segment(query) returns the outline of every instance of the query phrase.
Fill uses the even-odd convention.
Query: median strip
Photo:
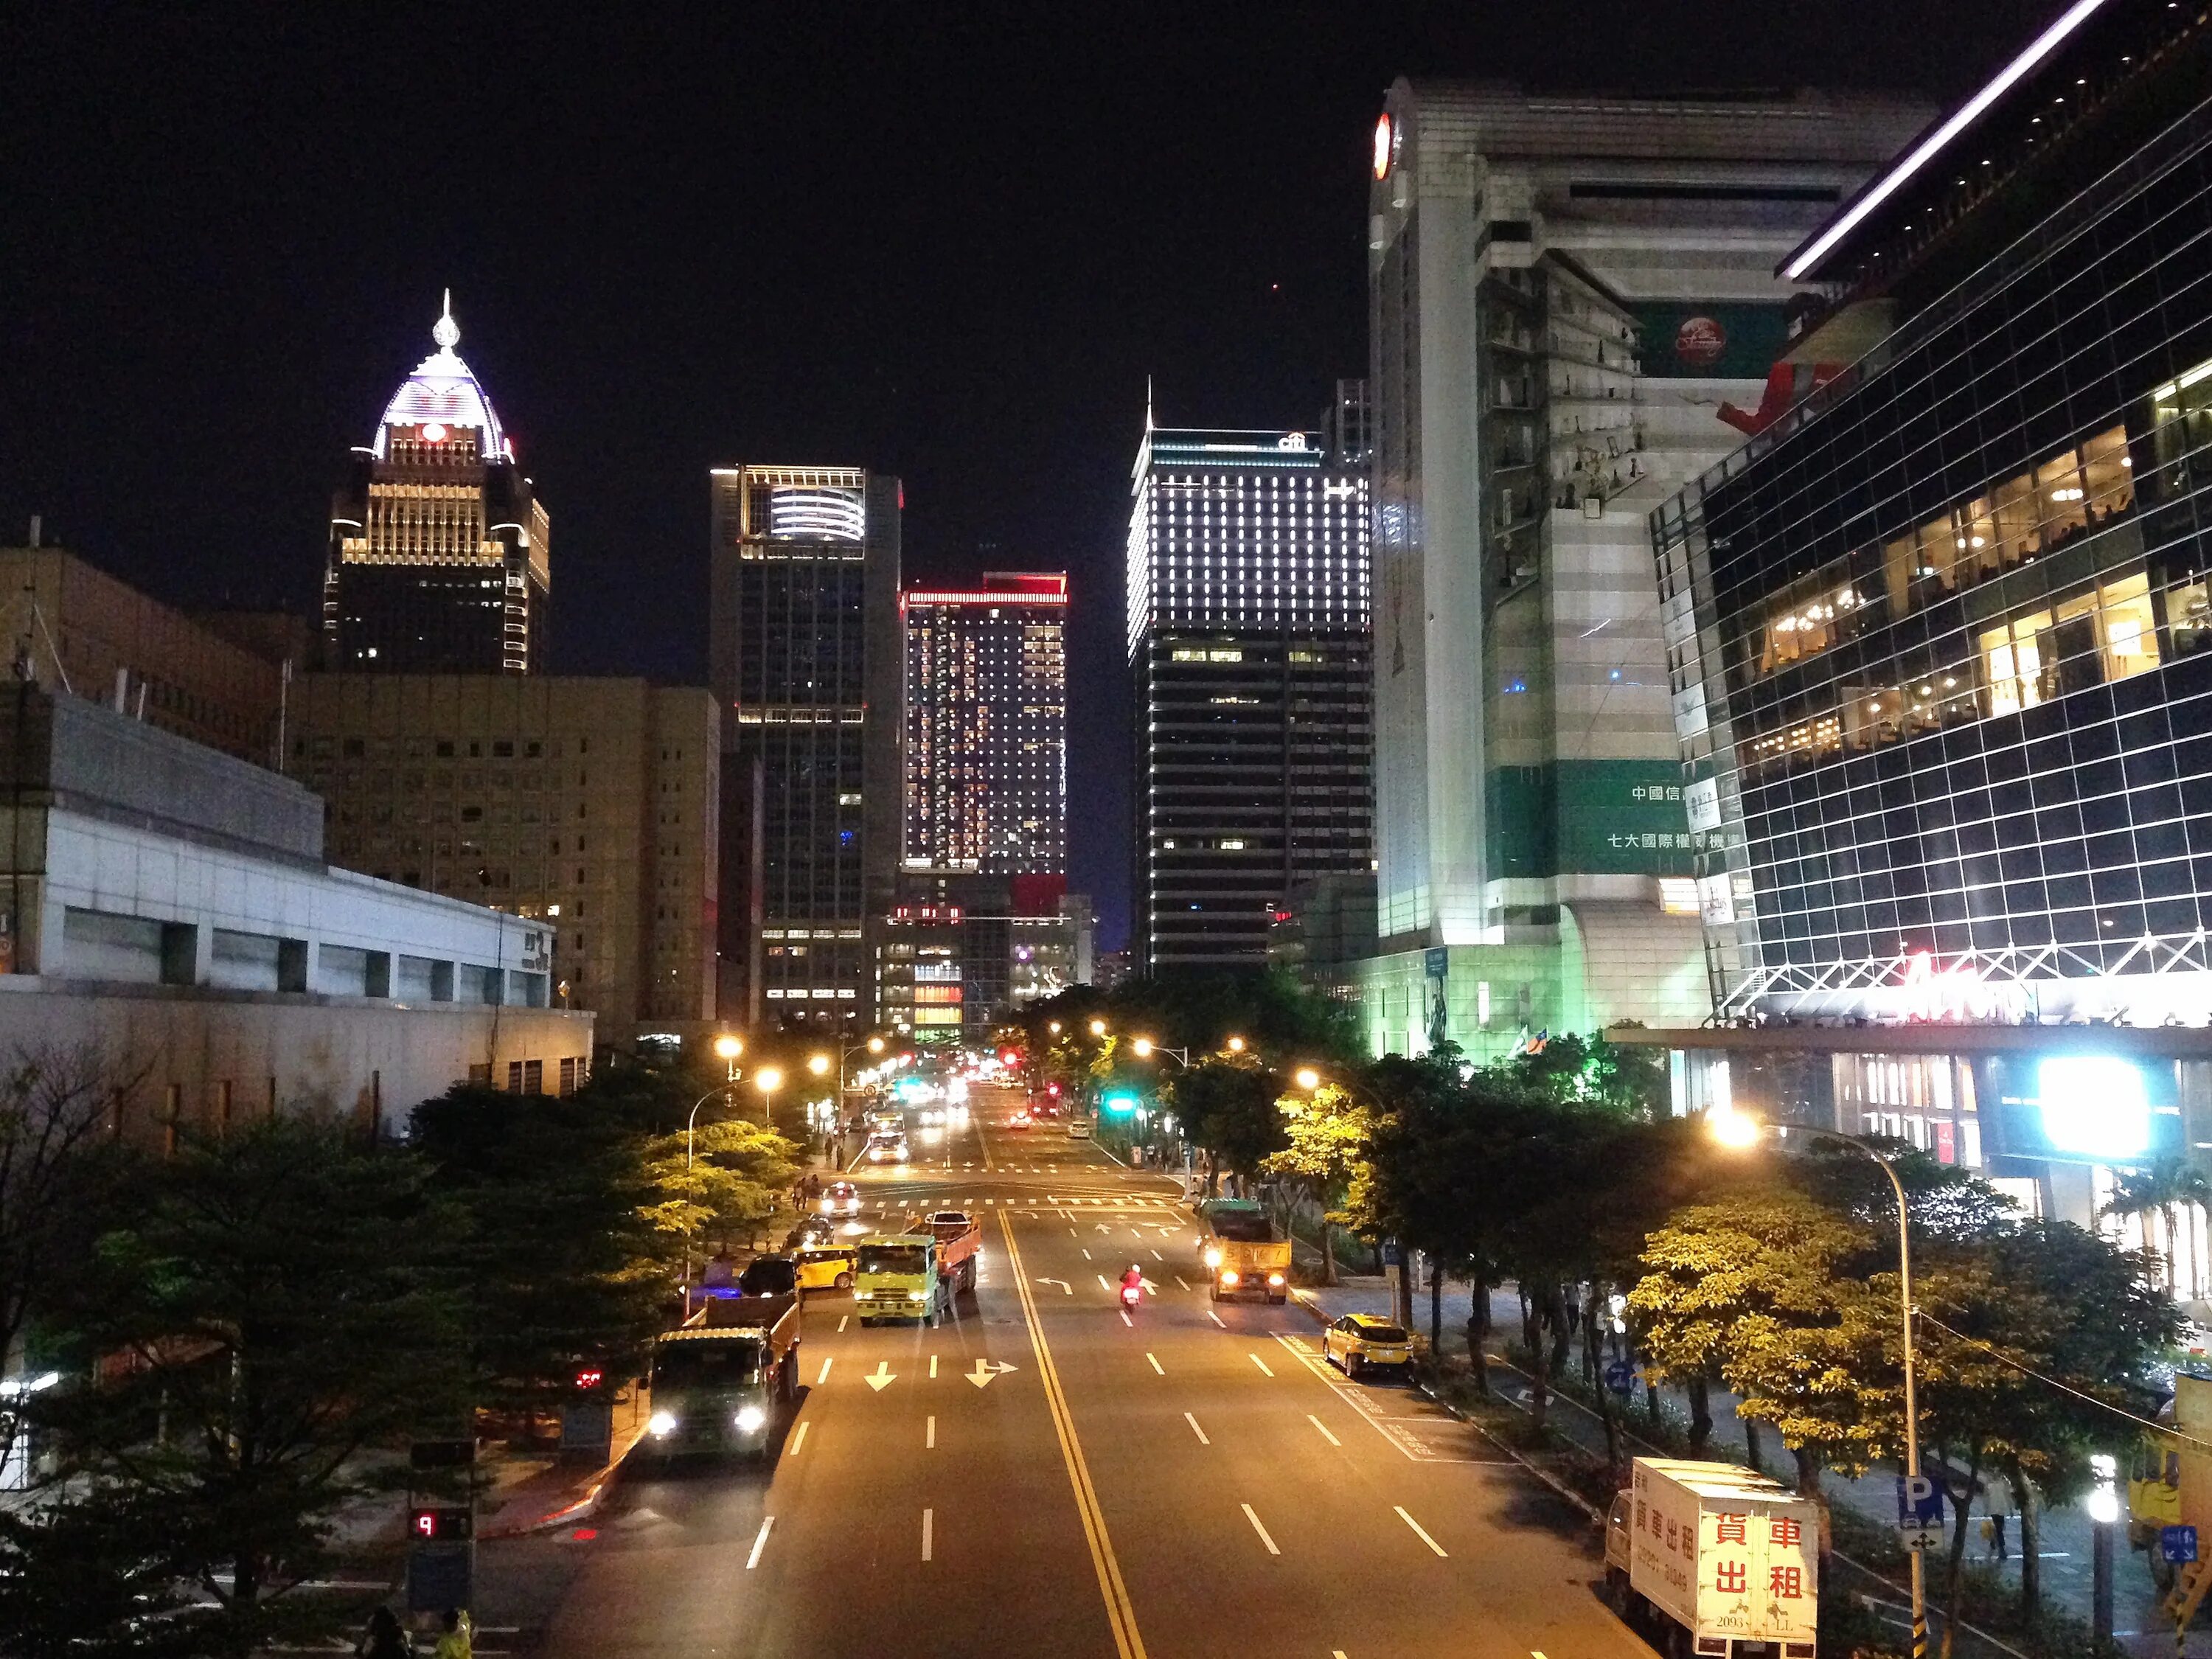
[[[1049,1412],[1060,1444],[1120,1659],[1147,1659],[1132,1603],[1125,1585],[1036,1307],[1030,1293],[1011,1220],[1002,1211],[1000,1217],[1014,1276],[1017,1295],[1023,1308]]]

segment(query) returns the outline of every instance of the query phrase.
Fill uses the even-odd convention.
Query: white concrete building
[[[589,1013],[548,1007],[549,927],[326,866],[323,860],[323,802],[297,784],[93,703],[26,685],[0,704],[0,1063],[97,1050],[101,1065],[131,1085],[122,1108],[163,1126],[220,1125],[279,1108],[333,1110],[393,1125],[417,1102],[470,1078],[527,1092],[568,1091],[588,1073],[592,1020]]]

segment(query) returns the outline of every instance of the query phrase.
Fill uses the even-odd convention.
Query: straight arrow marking
[[[880,1393],[884,1388],[896,1380],[895,1374],[889,1373],[886,1360],[879,1360],[876,1372],[866,1376],[863,1379],[874,1391]]]

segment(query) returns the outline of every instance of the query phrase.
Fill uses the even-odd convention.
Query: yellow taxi
[[[795,1251],[798,1287],[801,1292],[820,1290],[850,1290],[854,1281],[854,1250],[848,1245],[821,1243],[806,1245]]]
[[[1354,1378],[1370,1367],[1388,1366],[1402,1370],[1411,1364],[1413,1346],[1405,1328],[1368,1314],[1353,1314],[1341,1317],[1330,1325],[1324,1334],[1324,1357]]]

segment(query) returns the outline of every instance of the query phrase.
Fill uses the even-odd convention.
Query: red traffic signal
[[[410,1538],[417,1542],[466,1540],[472,1534],[471,1511],[467,1506],[420,1506],[410,1510],[409,1528]]]
[[[579,1390],[586,1391],[596,1389],[601,1387],[605,1380],[603,1369],[595,1366],[580,1369],[575,1376],[575,1386]]]
[[[1048,1085],[1048,1092],[1050,1097],[1056,1099],[1061,1097],[1062,1091],[1060,1085],[1055,1082]]]

